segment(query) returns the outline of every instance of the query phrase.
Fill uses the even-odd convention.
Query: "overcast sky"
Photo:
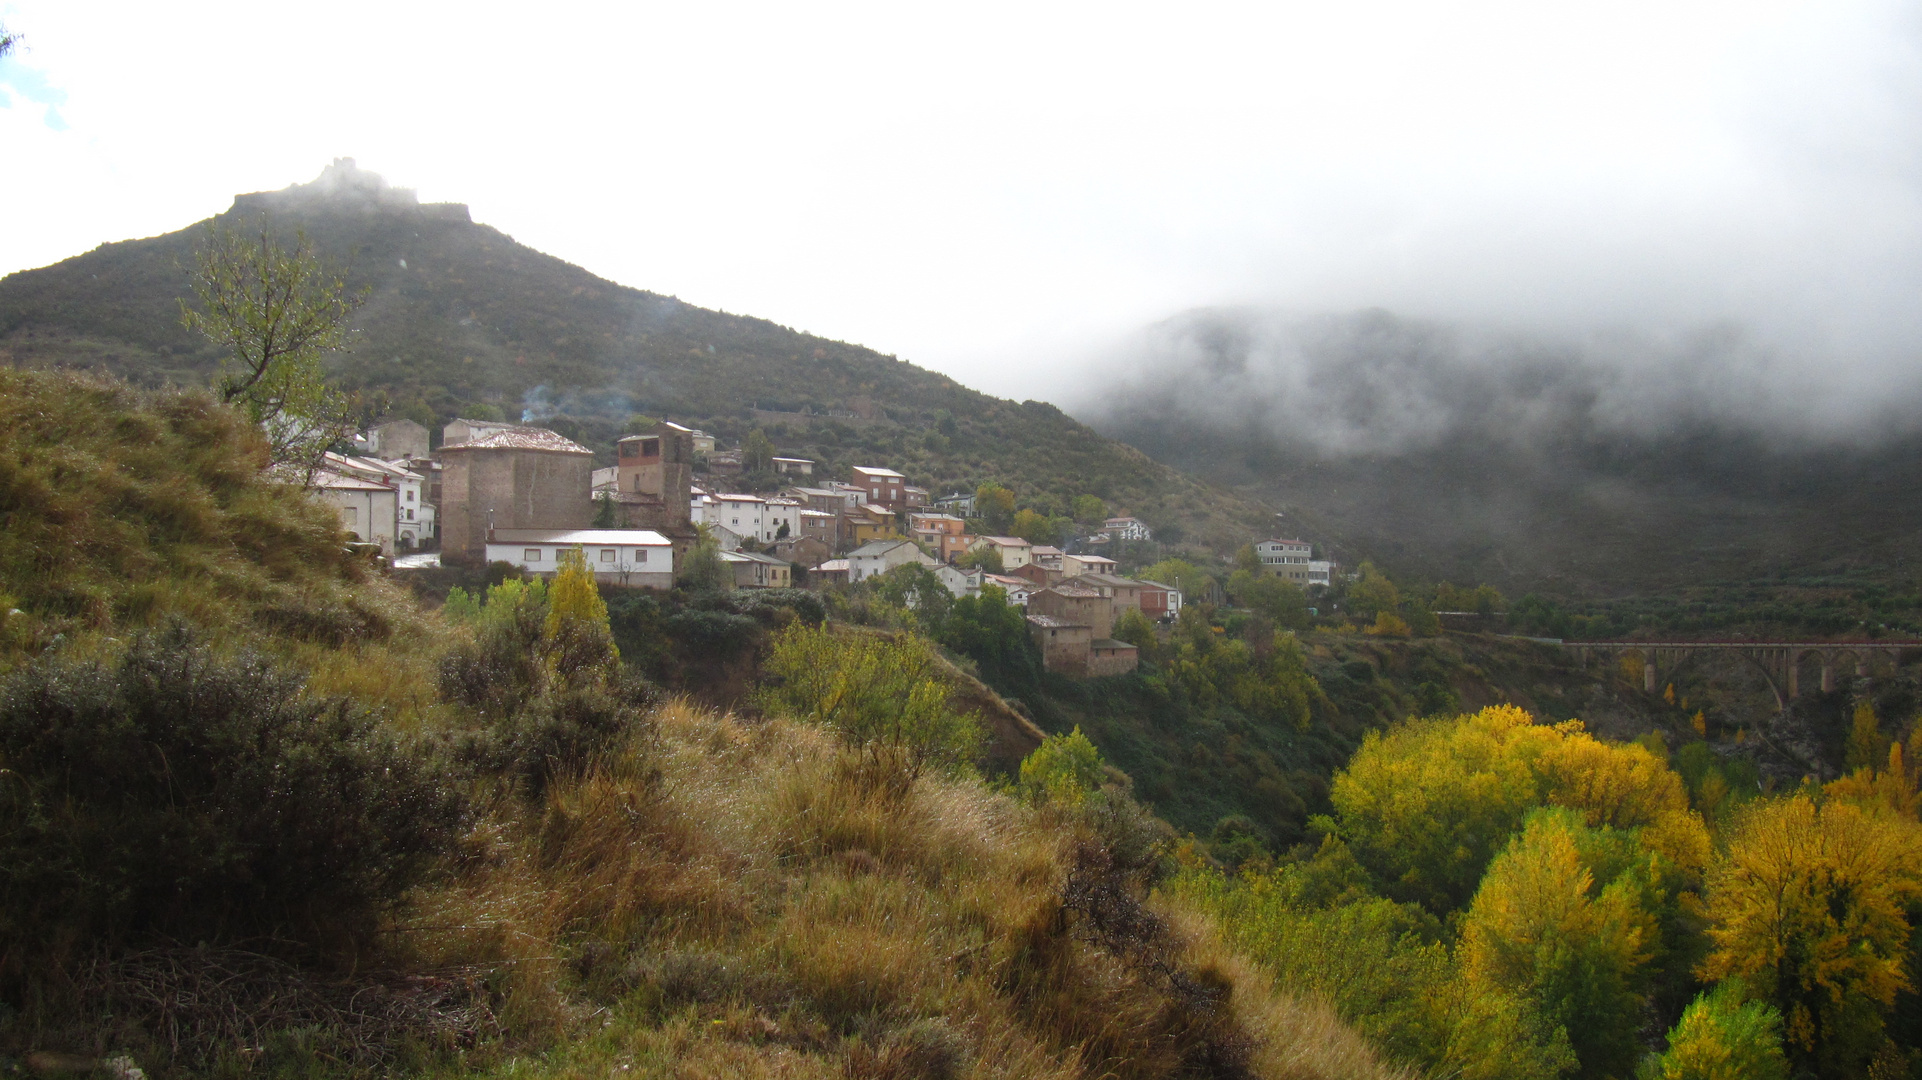
[[[0,0],[0,16],[29,46],[0,66],[0,193],[8,210],[0,272],[43,265],[109,241],[173,230],[226,208],[233,194],[309,180],[335,156],[346,156],[429,199],[468,202],[476,219],[615,281],[873,346],[1006,396],[1069,398],[1106,342],[1192,305],[1252,304],[1332,311],[1377,305],[1420,316],[1578,329],[1739,324],[1792,359],[1865,384],[1913,369],[1922,318],[1922,10],[1915,2],[1777,2],[1264,3],[1241,5],[536,5],[93,3],[86,0]]]

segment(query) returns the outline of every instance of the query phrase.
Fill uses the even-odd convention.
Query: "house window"
[[[357,526],[357,519],[358,507],[349,506],[345,508],[345,521],[350,526]]]
[[[406,512],[406,520],[414,520],[415,516],[414,510],[410,508]]]
[[[615,561],[616,553],[614,549],[602,549],[600,553],[600,561],[607,563],[611,563]]]
[[[406,492],[407,497],[407,501],[411,502],[415,501],[415,492],[411,489]]]
[[[635,561],[643,563],[647,561],[648,553],[646,549],[636,549],[635,554]]]
[[[524,549],[523,562],[540,562],[542,553],[540,548],[531,548],[529,549]]]

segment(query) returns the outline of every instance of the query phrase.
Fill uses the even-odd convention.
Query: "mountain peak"
[[[341,157],[326,166],[314,180],[304,184],[294,184],[278,191],[240,194],[235,196],[232,211],[275,211],[295,209],[358,213],[404,213],[466,221],[471,219],[466,205],[458,203],[421,204],[414,189],[391,186],[380,174],[359,167],[354,157]]]

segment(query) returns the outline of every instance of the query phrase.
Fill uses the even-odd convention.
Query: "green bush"
[[[522,794],[531,800],[540,800],[553,779],[580,775],[598,754],[610,749],[645,723],[645,707],[654,702],[652,687],[636,676],[609,687],[582,680],[526,701],[519,710],[496,718],[489,727],[468,737],[460,746],[459,758],[478,769],[513,778]]]
[[[946,767],[971,765],[981,752],[983,732],[977,715],[957,712],[929,642],[909,634],[887,637],[865,634],[836,634],[827,627],[813,628],[797,623],[777,636],[767,667],[772,682],[760,699],[768,710],[831,726],[846,744],[883,773],[913,778],[929,765]]]
[[[156,935],[183,940],[293,939],[313,942],[368,930],[378,909],[399,896],[455,838],[464,813],[464,801],[442,781],[445,771],[423,747],[399,741],[346,702],[307,699],[298,676],[245,652],[223,657],[179,627],[137,639],[120,659],[106,664],[47,657],[15,672],[0,688],[0,939],[50,945],[69,935],[102,938]]]

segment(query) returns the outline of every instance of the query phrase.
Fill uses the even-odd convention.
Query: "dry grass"
[[[1176,963],[1221,996],[1203,1008],[1171,991],[1167,980],[1076,932],[1060,901],[1072,850],[1091,839],[1071,817],[1025,806],[967,779],[923,778],[902,795],[865,781],[825,731],[783,721],[747,722],[673,702],[657,710],[653,726],[577,780],[554,783],[539,808],[502,797],[476,825],[464,871],[421,894],[404,933],[410,965],[425,971],[489,971],[497,1012],[509,1033],[504,1056],[442,1067],[445,1074],[513,1077],[652,1076],[1037,1077],[1262,1076],[1342,1080],[1396,1076],[1326,1009],[1272,994],[1263,978],[1219,946],[1195,916],[1163,905]]]

